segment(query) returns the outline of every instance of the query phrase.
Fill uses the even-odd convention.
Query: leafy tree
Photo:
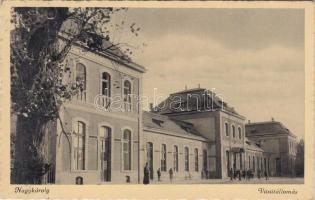
[[[295,169],[296,167],[296,175],[299,176],[304,176],[304,147],[305,149],[304,141],[302,138],[297,145],[296,162]]]
[[[112,18],[117,12],[125,12],[127,8],[24,8],[16,7],[12,11],[11,52],[11,94],[12,110],[17,117],[17,131],[15,141],[15,154],[13,174],[11,182],[16,183],[38,184],[42,182],[43,177],[51,167],[51,163],[47,158],[44,150],[45,146],[44,139],[48,129],[53,125],[60,123],[62,130],[62,135],[66,133],[59,115],[60,109],[63,104],[68,101],[82,89],[82,82],[66,83],[63,81],[65,73],[69,70],[64,62],[73,44],[79,43],[89,48],[90,51],[112,52],[126,62],[130,61],[129,55],[133,54],[129,47],[123,47],[129,44],[118,43],[114,44],[109,38],[113,34],[112,30],[121,28],[125,24],[124,20],[117,24],[110,23]],[[138,36],[140,29],[133,23],[129,26],[131,35]]]

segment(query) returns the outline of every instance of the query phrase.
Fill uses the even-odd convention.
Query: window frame
[[[74,75],[73,80],[75,84],[77,81],[78,69],[77,71],[78,65],[82,65],[83,66],[85,75],[84,80],[84,88],[81,92],[80,90],[79,93],[75,96],[77,96],[77,100],[79,101],[86,102],[88,99],[88,93],[87,95],[88,87],[88,83],[87,79],[88,75],[86,64],[84,64],[84,63],[80,61],[81,62],[75,62],[74,65]],[[81,96],[81,99],[79,99],[79,95],[83,95],[82,94],[84,95],[84,99],[83,100]]]
[[[123,127],[121,130],[121,162],[121,170],[124,172],[129,172],[133,170],[133,139],[133,132],[131,128],[129,127]],[[126,130],[130,131],[129,149],[130,150],[129,155],[130,163],[130,167],[129,169],[125,169],[124,157],[125,153],[124,148],[124,144],[128,142],[128,140],[124,139],[124,134]]]
[[[71,143],[71,152],[70,167],[71,171],[82,172],[88,171],[88,167],[87,163],[88,159],[88,142],[89,136],[88,132],[89,128],[89,124],[88,121],[83,118],[79,117],[77,117],[72,120],[72,124]],[[77,162],[74,156],[75,150],[76,152],[74,145],[74,140],[75,140],[74,136],[77,125],[78,127],[78,122],[83,123],[85,127],[84,145],[83,152],[84,157],[83,164],[84,168],[83,169],[79,169],[77,165],[77,167],[75,167],[75,162]]]
[[[224,124],[224,128],[225,136],[228,137],[230,136],[229,131],[229,125],[226,121]]]
[[[189,159],[190,161],[189,156],[190,158],[189,152],[189,148],[190,147],[186,146],[184,148],[184,170],[185,172],[189,172],[190,170],[190,164]],[[188,150],[187,153],[186,155],[186,150]]]
[[[160,169],[162,173],[162,171],[165,172],[167,171],[167,148],[166,144],[162,143],[164,144],[161,144],[160,160]]]
[[[179,163],[178,158],[179,158],[178,154],[179,156],[179,150],[177,145],[174,145],[173,148],[173,167],[175,172],[178,172],[179,170]]]
[[[233,124],[231,125],[232,133],[232,137],[235,138],[236,136],[236,132],[235,125]]]
[[[195,148],[194,151],[194,171],[197,172],[199,171],[199,155],[198,148]]]
[[[126,112],[132,112],[133,110],[133,99],[132,101],[133,86],[134,84],[131,78],[127,77],[124,77],[122,80],[122,101],[123,105],[122,110]],[[125,83],[127,80],[130,84],[130,90],[129,99],[127,96],[127,102],[125,99]],[[126,109],[126,105],[129,105],[129,108],[127,108],[131,110],[128,110]]]
[[[111,79],[112,77],[111,73],[110,73],[107,71],[106,70],[102,70],[100,73],[100,94],[108,97],[111,97],[112,89],[112,83]],[[108,95],[103,94],[103,82],[107,82],[108,84],[109,89],[108,90]],[[105,81],[104,81],[105,79],[103,78],[103,74],[107,74],[109,78],[109,80]]]
[[[239,139],[242,139],[242,129],[239,125],[238,128]]]

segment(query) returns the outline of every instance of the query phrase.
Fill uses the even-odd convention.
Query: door
[[[147,144],[147,161],[150,171],[150,179],[153,180],[154,171],[153,170],[153,143],[149,142]]]
[[[226,164],[227,168],[227,175],[230,176],[231,176],[230,171],[230,158],[229,151],[226,151],[226,160],[227,166]]]
[[[281,159],[280,158],[276,158],[276,174],[277,176],[281,176]]]
[[[101,158],[101,180],[104,182],[110,182],[111,180],[111,129],[108,127],[102,127],[101,130],[100,134],[101,150],[101,154],[100,152]]]

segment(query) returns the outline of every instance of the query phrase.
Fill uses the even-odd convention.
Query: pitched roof
[[[246,135],[247,136],[253,136],[272,135],[289,135],[293,137],[296,137],[291,131],[280,122],[274,121],[267,121],[269,122],[264,122],[250,123],[245,125]]]
[[[99,34],[98,34],[94,32],[82,32],[79,37],[78,40],[80,41],[75,43],[75,44],[102,56],[118,62],[136,70],[141,72],[145,72],[146,68],[138,64],[133,62],[131,58],[125,53],[124,53],[120,47],[112,43],[109,38],[105,38]],[[65,40],[69,39],[69,35],[73,34],[77,34],[76,29],[77,25],[72,21],[74,20],[68,20],[63,23],[63,24],[60,31],[59,36]]]
[[[158,106],[154,108],[154,112],[161,114],[178,113],[196,111],[204,111],[223,110],[234,114],[239,115],[234,108],[229,106],[226,102],[213,92],[204,88],[195,88],[193,89],[185,90],[177,92],[170,94],[168,98],[161,102]]]
[[[258,145],[260,144],[258,144],[254,141],[250,140],[247,138],[246,137],[245,144],[245,149],[250,150],[257,151],[261,151],[261,152],[265,151]]]
[[[195,128],[191,123],[186,122],[178,120],[171,119],[167,116],[153,113],[147,111],[143,111],[143,128],[146,129],[152,130],[159,131],[162,133],[166,132],[169,134],[176,136],[183,137],[200,140],[206,141],[207,140],[203,137],[201,135]]]

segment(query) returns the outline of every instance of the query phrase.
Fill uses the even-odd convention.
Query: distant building
[[[286,128],[283,124],[272,119],[272,121],[266,122],[250,123],[246,124],[246,137],[256,142],[264,152],[262,153],[270,160],[269,169],[271,176],[295,176],[295,165],[297,144],[296,137],[290,130]]]

